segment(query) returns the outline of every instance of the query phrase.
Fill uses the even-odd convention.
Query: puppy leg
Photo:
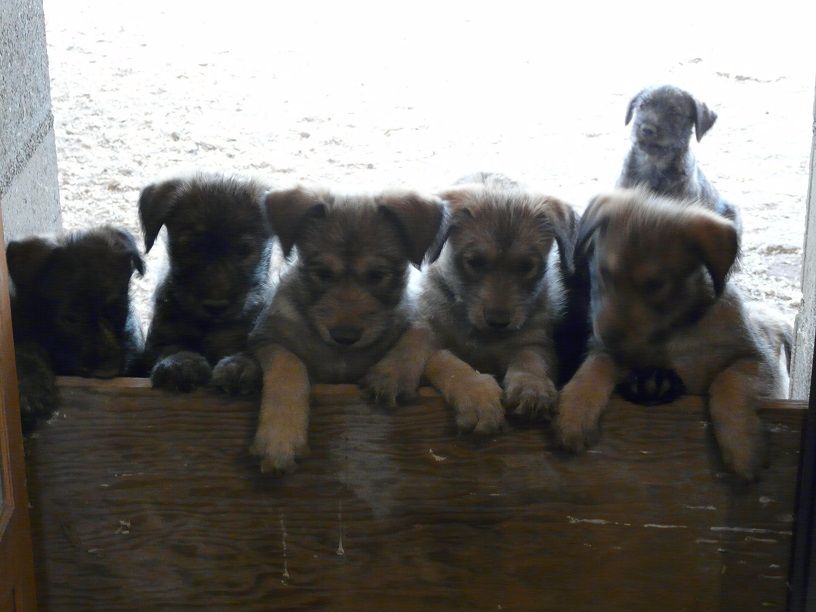
[[[163,357],[153,366],[150,376],[153,387],[176,391],[188,392],[205,385],[209,382],[211,375],[211,368],[205,357],[197,352],[181,350],[178,352],[174,352]]]
[[[212,386],[221,391],[233,395],[253,395],[261,389],[262,375],[260,367],[255,359],[248,353],[242,352],[222,358],[213,369],[211,382]]]
[[[502,390],[494,378],[487,374],[480,374],[470,366],[447,350],[439,350],[432,355],[428,361],[425,372],[428,379],[442,394],[448,404],[455,409],[457,426],[463,431],[473,431],[477,433],[493,433],[505,427],[504,410],[501,402]]]
[[[762,365],[755,360],[743,359],[734,363],[720,373],[714,380],[709,389],[709,408],[715,434],[724,462],[739,476],[747,480],[752,480],[756,478],[765,460],[765,432],[761,421],[754,408],[754,403],[764,390],[760,389],[759,381],[763,380]]]
[[[263,384],[258,427],[250,452],[261,458],[261,472],[283,472],[293,470],[296,458],[304,456],[308,451],[307,428],[308,430],[310,385],[306,365],[295,355],[277,344],[264,349],[258,356],[263,370]]]
[[[363,383],[369,393],[376,402],[391,407],[395,407],[398,399],[410,400],[415,397],[426,364],[433,351],[433,337],[429,328],[416,326],[408,329],[401,337],[395,346],[376,364],[366,374]]]
[[[616,383],[616,367],[611,358],[604,353],[591,353],[587,358],[570,381],[561,391],[558,404],[558,414],[554,425],[557,438],[561,446],[574,452],[581,452],[597,439],[599,432],[599,422],[601,414],[607,405]]]
[[[23,434],[28,435],[33,432],[39,420],[49,419],[58,407],[58,393],[56,387],[55,376],[45,351],[32,343],[21,342],[16,351],[16,360],[19,394],[19,404]]]
[[[530,418],[537,418],[552,412],[555,407],[558,394],[553,381],[554,372],[540,350],[530,348],[519,351],[513,358],[507,369],[504,379],[504,398],[507,406],[514,409],[514,414]]]

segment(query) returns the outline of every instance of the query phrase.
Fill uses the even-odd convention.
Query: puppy
[[[561,391],[555,429],[559,442],[567,449],[580,452],[597,438],[599,419],[617,382],[624,379],[632,369],[658,368],[675,370],[690,394],[707,394],[711,421],[725,463],[744,479],[755,479],[764,461],[764,432],[755,408],[761,398],[786,396],[777,368],[779,349],[769,340],[776,336],[773,326],[765,327],[761,313],[749,311],[728,278],[738,252],[738,233],[734,224],[697,203],[663,198],[641,188],[597,196],[590,204],[580,222],[576,250],[583,252],[589,261],[592,335],[588,357],[571,381]]]
[[[441,201],[404,191],[371,196],[344,196],[300,187],[267,194],[265,211],[286,255],[296,246],[297,258],[283,275],[271,304],[267,307],[251,335],[250,344],[263,369],[263,388],[258,428],[251,451],[261,459],[261,471],[285,471],[294,467],[296,459],[306,453],[310,383],[356,383],[400,338],[411,322],[412,308],[406,294],[409,263],[419,266],[437,233],[443,217]]]
[[[147,186],[139,197],[139,213],[144,233],[146,251],[150,251],[162,226],[167,227],[169,270],[156,289],[154,314],[148,333],[145,352],[145,368],[149,370],[153,386],[176,391],[189,391],[208,384],[231,394],[251,394],[257,392],[261,380],[259,367],[247,350],[248,334],[264,304],[269,287],[269,273],[272,242],[262,209],[264,186],[251,180],[201,175],[188,179],[175,179]]]
[[[526,418],[548,414],[555,405],[558,364],[553,336],[555,327],[563,315],[562,267],[571,262],[576,216],[571,207],[549,196],[527,193],[505,176],[477,174],[441,194],[450,209],[446,240],[439,245],[442,254],[426,272],[418,304],[420,325],[431,332],[421,351],[415,337],[409,351],[397,358],[392,355],[385,359],[416,373],[417,355],[427,354],[425,375],[454,409],[459,429],[489,434],[504,427],[505,406]],[[397,367],[391,369],[402,382],[395,387],[399,393],[420,382],[415,374],[408,376]],[[369,382],[381,396],[390,386],[370,377]],[[494,376],[503,381],[503,390]]]
[[[38,419],[49,417],[58,406],[54,381],[54,375],[73,375],[106,378],[129,373],[142,348],[143,335],[129,301],[129,282],[134,271],[144,272],[143,262],[132,235],[124,229],[105,226],[58,237],[33,237],[10,242],[5,253],[14,290],[11,301],[22,419],[24,432],[31,433]]]
[[[670,85],[643,89],[629,103],[625,121],[627,125],[634,119],[631,134],[632,147],[626,157],[617,184],[618,188],[629,188],[644,184],[655,193],[685,200],[692,199],[734,223],[739,234],[741,230],[741,222],[737,209],[722,198],[700,169],[689,146],[692,130],[694,130],[698,143],[716,121],[717,115],[704,104],[685,91]]]

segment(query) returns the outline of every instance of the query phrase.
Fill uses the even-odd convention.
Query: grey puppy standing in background
[[[197,175],[193,177],[168,180],[145,187],[139,198],[139,214],[144,231],[146,251],[151,249],[162,226],[167,228],[169,270],[156,289],[154,313],[147,336],[144,360],[154,387],[177,391],[189,391],[208,384],[232,394],[249,394],[259,391],[261,370],[247,350],[248,334],[267,298],[272,241],[262,208],[265,187],[256,181],[213,175]]]
[[[258,428],[250,451],[261,459],[261,471],[283,472],[294,468],[296,460],[308,451],[309,392],[312,383],[360,383],[368,371],[396,342],[411,341],[402,337],[412,320],[415,311],[406,291],[410,263],[419,267],[438,232],[444,213],[440,200],[405,191],[388,192],[376,195],[340,195],[323,189],[296,188],[268,193],[265,202],[267,216],[286,256],[296,247],[296,258],[282,276],[274,297],[251,333],[250,344],[263,369],[263,385]]]
[[[694,202],[659,197],[642,187],[599,196],[592,201],[581,219],[576,249],[589,261],[592,335],[588,357],[561,392],[555,430],[562,447],[581,452],[599,436],[599,423],[616,383],[624,379],[633,368],[665,368],[678,372],[690,394],[706,395],[715,435],[725,463],[744,479],[756,478],[764,462],[764,431],[756,409],[761,398],[786,397],[784,349],[789,347],[792,330],[784,329],[788,347],[779,346],[780,322],[748,307],[728,278],[739,251],[736,225]]]
[[[410,346],[396,348],[368,376],[376,395],[392,403],[395,396],[412,394],[423,373],[455,410],[457,424],[460,430],[491,434],[505,425],[505,407],[528,419],[548,415],[555,406],[559,365],[554,340],[555,329],[564,316],[563,271],[571,264],[576,217],[572,208],[555,198],[522,190],[515,182],[501,175],[480,173],[460,180],[456,185],[440,194],[449,207],[446,237],[438,260],[425,272],[419,302],[419,320]]]
[[[718,115],[686,91],[670,85],[642,89],[629,103],[625,120],[626,126],[634,119],[631,132],[631,148],[625,159],[616,187],[629,188],[643,185],[655,193],[682,199],[697,199],[699,203],[735,223],[737,230],[741,233],[741,223],[738,211],[733,205],[724,200],[702,172],[690,147],[692,130],[698,143],[715,123]]]

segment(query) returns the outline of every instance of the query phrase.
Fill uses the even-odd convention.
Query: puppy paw
[[[456,412],[456,422],[460,431],[487,434],[498,432],[506,427],[502,402],[502,389],[493,377],[487,374],[480,374],[469,378],[454,393],[451,401]]]
[[[206,359],[200,354],[189,351],[184,351],[167,356],[156,363],[151,372],[152,387],[173,391],[188,392],[205,385],[210,381],[212,370]]]
[[[38,421],[42,419],[47,419],[54,413],[58,406],[58,395],[56,387],[54,374],[48,366],[38,360],[18,354],[17,363],[20,410],[23,434],[28,435],[35,429]]]
[[[239,353],[222,358],[213,369],[212,374],[211,385],[222,392],[232,395],[241,395],[245,396],[257,394],[260,390],[262,382],[262,373],[259,365],[253,358],[246,354]]]
[[[597,441],[600,435],[599,418],[602,406],[593,406],[591,398],[585,397],[577,390],[568,385],[562,391],[558,404],[558,414],[554,423],[554,429],[557,441],[561,447],[575,453],[582,452]]]
[[[552,381],[548,378],[537,377],[526,373],[517,373],[507,380],[504,393],[504,404],[511,409],[515,415],[533,420],[551,415],[555,411],[558,393]]]
[[[760,419],[757,415],[753,414],[738,422],[733,422],[726,425],[715,425],[715,433],[724,463],[742,479],[752,481],[757,479],[766,462],[766,432]]]
[[[296,466],[296,459],[304,457],[308,454],[307,430],[297,431],[293,429],[289,430],[268,425],[260,425],[250,448],[251,453],[260,458],[260,468],[262,473],[282,474],[293,471]]]
[[[416,397],[419,380],[409,372],[405,372],[398,364],[388,360],[383,360],[371,368],[364,378],[362,383],[368,396],[378,404],[392,408],[397,406],[398,401],[409,401]]]

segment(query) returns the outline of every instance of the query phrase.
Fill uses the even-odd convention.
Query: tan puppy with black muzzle
[[[294,468],[296,459],[306,454],[311,383],[356,383],[397,342],[413,320],[414,308],[406,293],[409,264],[420,265],[437,234],[443,218],[443,206],[439,199],[405,191],[371,195],[342,195],[299,187],[291,190],[270,192],[264,200],[270,224],[286,255],[296,246],[297,258],[283,274],[276,292],[250,336],[250,346],[263,369],[263,387],[258,428],[251,451],[260,458],[262,471],[286,471]]]
[[[424,375],[454,409],[459,430],[491,434],[505,425],[505,408],[527,419],[547,415],[556,407],[558,363],[553,335],[564,309],[563,271],[571,262],[577,216],[569,206],[555,198],[526,191],[502,175],[480,173],[439,194],[448,204],[447,240],[440,244],[441,256],[424,274],[418,305],[420,323],[411,331],[411,343],[395,349],[369,375],[369,384],[379,397],[393,402],[395,395],[409,395],[418,384],[424,358]]]
[[[706,395],[716,438],[726,465],[744,479],[756,478],[764,461],[764,429],[756,411],[760,399],[787,396],[780,376],[776,321],[766,326],[762,313],[748,309],[728,277],[738,253],[738,231],[732,222],[691,201],[681,201],[654,195],[643,188],[600,195],[591,202],[580,221],[576,255],[588,259],[591,289],[590,313],[593,333],[587,358],[571,381],[561,391],[555,429],[561,445],[576,452],[584,449],[598,437],[600,418],[618,381],[623,380],[632,368],[662,368],[675,370],[691,394]]]

